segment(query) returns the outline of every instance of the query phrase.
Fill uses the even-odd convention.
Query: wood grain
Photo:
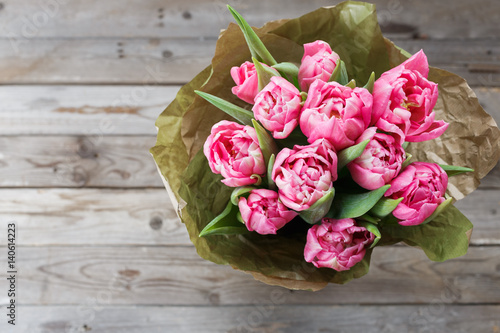
[[[159,187],[163,186],[153,159],[149,153],[149,148],[155,145],[155,137],[149,136],[105,136],[97,134],[96,135],[63,137],[54,136],[50,137],[25,136],[19,137],[0,137],[0,171],[2,175],[0,182],[0,187],[126,187],[130,188],[139,187]]]
[[[70,86],[54,85],[10,85],[0,87],[0,132],[4,136],[37,135],[74,135],[79,136],[156,135],[155,120],[167,105],[175,98],[180,86],[143,86],[139,85],[127,86],[117,86],[101,85],[97,86],[81,85]],[[474,90],[485,110],[492,115],[495,120],[500,124],[500,88],[475,87]]]
[[[400,246],[377,248],[373,255],[369,274],[345,285],[329,285],[320,292],[295,291],[269,286],[254,280],[250,275],[201,259],[196,253],[194,247],[187,246],[127,247],[32,247],[18,246],[20,292],[18,302],[24,305],[79,305],[93,299],[105,301],[107,305],[173,305],[180,306],[201,305],[205,306],[244,305],[267,302],[271,294],[281,291],[285,304],[291,305],[394,304],[424,304],[437,301],[448,304],[496,304],[500,298],[500,268],[499,264],[500,246],[470,247],[468,255],[441,263],[432,262],[418,249]],[[5,304],[7,295],[0,295],[0,304]],[[1,257],[0,264],[5,264],[6,258]],[[1,271],[0,278],[4,279],[5,273]]]
[[[365,305],[357,306],[322,306],[282,305],[278,294],[276,294],[277,304],[267,303],[250,306],[210,307],[189,306],[185,307],[157,306],[135,307],[88,305],[74,306],[20,306],[23,316],[16,328],[19,332],[42,333],[72,333],[88,331],[94,333],[136,333],[140,332],[157,333],[167,332],[186,333],[196,332],[213,333],[225,332],[230,333],[302,333],[306,332],[317,333],[329,333],[364,332],[368,333],[389,332],[404,332],[415,333],[419,332],[440,333],[473,332],[498,332],[500,324],[498,317],[500,306],[496,305],[461,306],[436,303],[419,306],[404,305],[374,306]]]
[[[59,245],[72,246],[141,245],[145,246],[158,245],[191,245],[185,227],[177,217],[164,188],[152,189],[130,189],[0,189],[0,221],[16,221],[20,229],[20,243],[24,246],[50,246]],[[475,224],[471,240],[472,245],[500,245],[500,231],[498,227],[500,210],[500,190],[478,190],[455,205]],[[0,237],[0,246],[6,245],[8,239]]]
[[[167,105],[175,98],[180,86],[88,86],[84,85],[70,86],[36,85],[38,86],[2,86],[0,90],[0,132],[3,136],[8,135],[81,135],[89,136],[120,135],[156,135],[155,120]]]
[[[178,84],[187,82],[209,64],[214,54],[216,40],[193,38],[189,39],[147,38],[122,39],[121,38],[89,38],[75,39],[59,38],[27,40],[15,47],[8,39],[0,39],[0,84],[37,84],[41,83],[62,84]],[[498,62],[500,51],[500,44],[492,40],[484,39],[465,41],[416,39],[414,40],[395,40],[396,44],[413,52],[423,49],[429,56],[430,64],[453,72],[467,79],[470,85],[479,86],[500,86],[500,66]]]
[[[4,27],[0,32],[2,37],[49,38],[70,36],[74,38],[111,36],[120,37],[214,37],[233,19],[226,7],[227,2],[241,13],[252,26],[260,26],[270,20],[296,17],[316,9],[321,6],[331,6],[341,1],[315,0],[310,1],[288,0],[284,6],[282,2],[270,2],[263,0],[254,1],[250,4],[242,0],[221,1],[217,0],[170,1],[154,0],[145,1],[137,0],[128,0],[126,6],[119,2],[104,3],[98,0],[76,1],[61,0],[47,1],[27,0],[23,1],[11,0],[4,0],[2,11],[5,21]],[[403,34],[410,36],[426,36],[430,38],[491,38],[500,36],[497,26],[500,10],[497,3],[491,0],[480,0],[473,2],[462,0],[454,1],[452,6],[448,1],[435,2],[431,0],[411,1],[375,0],[380,24],[386,33]]]
[[[185,227],[178,218],[170,202],[167,192],[163,189],[144,189],[140,190],[128,189],[107,190],[99,189],[32,189],[24,190],[2,189],[0,193],[0,218],[3,222],[14,221],[18,224],[19,234],[18,244],[23,246],[65,244],[74,246],[111,245],[191,245]],[[1,237],[0,244],[4,247],[7,243],[6,237]]]

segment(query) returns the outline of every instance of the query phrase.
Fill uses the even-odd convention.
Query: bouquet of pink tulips
[[[188,231],[201,257],[249,272],[264,282],[297,289],[320,289],[330,282],[343,283],[367,273],[371,253],[375,247],[403,242],[423,249],[430,259],[440,261],[466,254],[473,224],[451,204],[473,190],[498,159],[498,129],[470,93],[467,84],[452,74],[429,67],[423,50],[411,56],[381,36],[373,6],[365,3],[347,2],[331,8],[323,8],[295,20],[271,22],[255,30],[233,9],[229,8],[237,23],[221,34],[212,65],[182,89],[177,98],[158,120],[159,133],[157,146],[151,149]],[[453,99],[465,100],[470,104],[467,112],[474,112],[474,135],[487,138],[478,146],[455,119],[466,110]],[[464,158],[466,147],[473,147],[477,155]],[[458,182],[447,182],[452,175]]]

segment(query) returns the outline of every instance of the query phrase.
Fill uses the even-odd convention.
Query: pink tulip
[[[204,153],[208,160],[212,173],[220,174],[225,178],[221,181],[226,185],[232,187],[255,184],[259,178],[265,175],[266,171],[266,167],[264,160],[258,141],[255,129],[249,126],[245,126],[229,121],[223,120],[213,126],[211,132],[204,145]]]
[[[303,91],[307,91],[312,83],[317,79],[327,82],[330,78],[339,60],[339,57],[337,53],[333,52],[329,44],[320,40],[315,41],[315,42],[304,44],[304,53],[299,70],[298,77],[300,86]]]
[[[444,170],[438,165],[433,163],[419,162],[414,162],[409,165],[402,171],[400,175],[391,182],[391,187],[385,194],[386,197],[393,199],[404,198],[393,211],[393,215],[400,220],[398,224],[406,226],[419,225],[427,219],[445,199],[444,197],[448,182],[448,177]]]
[[[371,233],[365,228],[357,225],[354,219],[349,218],[336,220],[328,218],[323,218],[321,225],[315,225],[309,229],[307,236],[307,240],[304,252],[304,257],[307,262],[311,262],[318,268],[325,267],[340,271],[348,270],[365,257],[366,249],[375,240],[375,235]]]
[[[283,148],[277,156],[272,172],[272,178],[275,182],[279,190],[279,197],[285,206],[297,211],[303,211],[311,206],[332,188],[332,182],[337,179],[337,156],[333,147],[326,139],[320,139],[310,145],[304,146],[294,146],[294,149]]]
[[[435,113],[433,109],[436,103],[438,96],[437,84],[427,80],[429,69],[427,59],[423,51],[420,51],[400,65],[386,72],[374,83],[372,124],[387,132],[392,132],[398,135],[400,141],[419,142],[433,139],[441,135],[449,127],[447,122],[435,120]]]
[[[244,101],[253,105],[255,96],[258,94],[258,77],[257,72],[253,63],[247,61],[239,67],[232,67],[230,72],[231,76],[236,84],[232,89],[232,93]],[[263,64],[261,65],[268,67],[267,65]]]
[[[275,76],[271,78],[271,82],[265,86],[263,90],[259,92],[255,98],[255,103],[252,109],[254,113],[255,119],[259,120],[266,129],[272,132],[273,137],[277,139],[283,139],[287,137],[298,124],[300,110],[302,99],[299,91],[294,85],[283,78]]]
[[[369,91],[363,88],[352,88],[344,86],[336,82],[324,82],[320,80],[316,80],[309,88],[308,96],[303,106],[300,118],[300,127],[302,131],[308,138],[308,142],[313,142],[320,138],[325,138],[331,142],[337,151],[339,151],[354,144],[356,139],[366,130],[370,122],[372,107],[372,96]]]
[[[240,197],[238,205],[242,218],[249,231],[255,231],[260,234],[276,234],[277,230],[281,228],[299,214],[284,206],[278,199],[278,193],[274,191],[266,189],[255,189],[250,192],[248,199],[244,197]]]
[[[359,137],[356,144],[366,140],[370,140],[362,154],[347,166],[354,181],[362,187],[369,190],[374,190],[391,182],[399,173],[406,156],[402,147],[393,136],[382,133],[377,133],[375,127],[370,127]]]

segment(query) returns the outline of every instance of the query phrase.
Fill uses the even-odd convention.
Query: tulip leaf
[[[295,64],[288,62],[283,62],[273,65],[272,67],[280,72],[293,77],[297,77],[298,75],[299,69]]]
[[[392,199],[383,197],[371,208],[370,213],[376,216],[381,218],[386,216],[390,214],[397,206],[403,199],[403,198],[396,199]]]
[[[372,72],[367,82],[363,88],[367,89],[371,94],[373,91],[375,78],[375,74],[376,73]]]
[[[380,199],[390,187],[390,185],[386,185],[375,190],[367,192],[351,194],[347,193],[339,193],[337,194],[329,212],[328,211],[327,217],[338,219],[347,218],[356,218],[361,216],[368,212]]]
[[[254,189],[255,189],[255,187],[249,186],[241,186],[243,187],[239,187],[235,188],[231,194],[231,198],[230,200],[233,205],[238,206],[239,201],[239,197],[247,193],[248,193]]]
[[[344,85],[348,84],[349,80],[347,70],[345,64],[342,60],[339,60],[329,80],[329,82],[335,81],[343,85]]]
[[[227,5],[227,6],[240,28],[243,33],[248,46],[253,57],[265,63],[270,66],[277,64],[276,60],[272,56],[255,32],[251,27],[238,12],[234,10],[231,6]]]
[[[256,58],[252,57],[252,60],[255,66],[258,78],[258,90],[261,91],[270,82],[272,77],[275,76],[280,76],[280,74],[275,70],[271,68],[263,66]]]
[[[464,173],[470,172],[474,172],[474,169],[469,168],[465,167],[456,166],[450,165],[445,165],[439,164],[440,167],[446,172],[448,176],[453,176],[458,175]]]
[[[368,214],[364,214],[358,218],[356,219],[359,220],[364,220],[371,223],[376,224],[378,224],[379,223],[381,219],[377,217],[374,217],[370,215],[367,213]]]
[[[452,202],[453,198],[451,197],[450,197],[447,199],[438,206],[431,216],[430,216],[421,224],[425,224],[430,222],[434,219],[446,209]]]
[[[451,204],[429,223],[413,226],[402,226],[398,224],[381,224],[380,229],[382,236],[382,242],[384,245],[393,244],[402,241],[411,246],[415,246],[420,248],[424,251],[428,258],[434,261],[443,261],[461,256],[466,254],[473,225],[456,207]]]
[[[404,162],[402,163],[401,170],[405,168],[410,164],[411,164],[411,161],[412,155],[408,153],[404,153],[406,154],[406,158]]]
[[[403,142],[402,147],[404,150],[408,150],[407,149],[409,145],[409,142],[408,141],[404,141],[406,142]]]
[[[309,208],[305,210],[300,212],[299,215],[303,220],[310,224],[315,224],[321,221],[323,217],[325,217],[329,210],[332,204],[335,194],[335,190],[336,189],[332,188],[317,201]]]
[[[337,170],[339,171],[341,170],[349,163],[360,156],[363,152],[370,140],[365,140],[353,146],[344,149],[339,152],[338,155]]]
[[[253,126],[256,131],[257,136],[262,153],[264,158],[264,162],[268,165],[272,154],[277,155],[279,150],[274,140],[270,134],[254,119],[252,119]]]
[[[275,158],[275,154],[271,154],[267,166],[267,180],[269,189],[274,189],[276,188],[276,184],[274,182],[272,178],[272,171],[274,166]]]
[[[251,126],[253,117],[254,117],[253,112],[244,109],[220,98],[207,93],[201,91],[196,90],[194,92],[203,98],[210,103],[226,113],[241,123],[245,125]]]
[[[207,224],[199,234],[199,237],[203,237],[211,235],[218,235],[241,234],[249,232],[245,225],[238,221],[237,217],[237,213],[239,213],[238,207],[234,205],[229,201],[226,207],[222,213],[216,217],[208,224]]]
[[[348,88],[354,89],[356,86],[356,82],[353,78],[352,80],[348,82],[345,86],[350,87]]]
[[[365,228],[371,233],[375,235],[375,238],[372,244],[371,244],[370,248],[372,248],[378,243],[381,238],[381,234],[379,230],[376,225],[365,221],[360,221],[356,220],[356,223],[360,226]]]

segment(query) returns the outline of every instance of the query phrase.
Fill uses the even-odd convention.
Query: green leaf
[[[248,232],[248,230],[245,225],[238,221],[237,216],[238,211],[239,213],[238,207],[234,205],[229,201],[226,207],[222,213],[215,218],[200,232],[199,237],[203,237],[211,235],[219,235],[240,234]]]
[[[402,164],[401,170],[402,170],[408,166],[410,163],[411,165],[411,160],[412,156],[411,154],[406,152],[405,155],[406,153],[406,158],[405,160]]]
[[[256,71],[258,76],[258,90],[260,91],[270,82],[272,77],[276,76],[280,76],[278,72],[268,67],[263,66],[256,58],[252,57],[252,60],[255,66]]]
[[[273,180],[272,177],[272,172],[275,160],[275,154],[271,154],[267,166],[267,180],[269,189],[276,189],[276,185]]]
[[[363,215],[357,218],[357,220],[363,220],[374,224],[378,224],[379,223],[381,219],[377,217],[374,217],[368,214],[363,214]]]
[[[252,123],[254,128],[255,128],[260,147],[264,157],[264,161],[268,166],[272,154],[276,155],[279,151],[273,138],[269,134],[256,120],[252,119]]]
[[[273,57],[270,53],[257,35],[251,27],[243,18],[238,12],[234,10],[231,6],[227,5],[227,6],[240,28],[243,33],[248,46],[253,57],[265,63],[270,66],[277,64],[276,60]]]
[[[241,123],[245,125],[252,126],[252,120],[254,116],[252,112],[244,109],[231,103],[220,98],[207,93],[201,91],[195,90],[195,93],[203,98],[210,103],[234,118]]]
[[[386,224],[379,226],[384,244],[393,244],[402,241],[411,246],[415,246],[421,248],[432,261],[443,261],[461,256],[466,254],[473,225],[455,206],[451,205],[428,223],[415,226],[402,226],[398,224]]]
[[[343,85],[344,85],[348,84],[349,80],[349,79],[344,61],[340,60],[339,61],[334,70],[329,80],[329,82],[335,81]]]
[[[349,163],[360,156],[363,152],[370,140],[365,140],[360,143],[342,150],[338,153],[337,170],[339,171],[341,170]]]
[[[333,201],[335,194],[335,190],[336,189],[332,188],[317,201],[308,209],[300,212],[299,215],[305,221],[310,224],[314,224],[320,221],[329,211]]]
[[[281,62],[283,63],[279,63],[272,66],[272,68],[274,68],[280,72],[289,75],[293,77],[297,77],[298,75],[299,69],[295,64],[288,62]]]
[[[375,72],[372,72],[367,82],[363,88],[367,89],[371,94],[373,92],[375,77]]]
[[[350,89],[354,89],[356,86],[356,81],[353,79],[347,83],[346,86],[352,88]]]
[[[470,172],[474,172],[474,169],[463,167],[458,166],[448,165],[439,164],[440,167],[446,172],[448,176],[453,176],[458,175],[464,173]]]
[[[403,198],[396,199],[392,199],[383,197],[371,208],[370,213],[381,218],[386,216],[390,214],[403,199]]]
[[[396,49],[398,49],[401,53],[402,54],[406,57],[409,58],[413,55],[412,54],[400,47],[396,45],[394,45]]]
[[[390,187],[390,185],[386,185],[375,190],[367,192],[354,194],[341,193],[337,193],[332,205],[331,209],[327,216],[335,219],[350,218],[354,218],[359,217],[368,212],[380,199]]]
[[[453,198],[451,197],[450,197],[439,205],[431,216],[430,216],[421,224],[425,224],[430,222],[443,212],[452,202]]]
[[[239,187],[235,188],[231,194],[231,198],[230,200],[233,205],[238,206],[239,198],[241,196],[257,188],[250,186],[241,186],[243,187]]]
[[[360,226],[364,227],[371,233],[375,235],[375,238],[372,244],[371,244],[370,248],[372,248],[378,243],[381,238],[382,237],[380,232],[376,225],[365,221],[362,221],[356,220],[356,223]]]

